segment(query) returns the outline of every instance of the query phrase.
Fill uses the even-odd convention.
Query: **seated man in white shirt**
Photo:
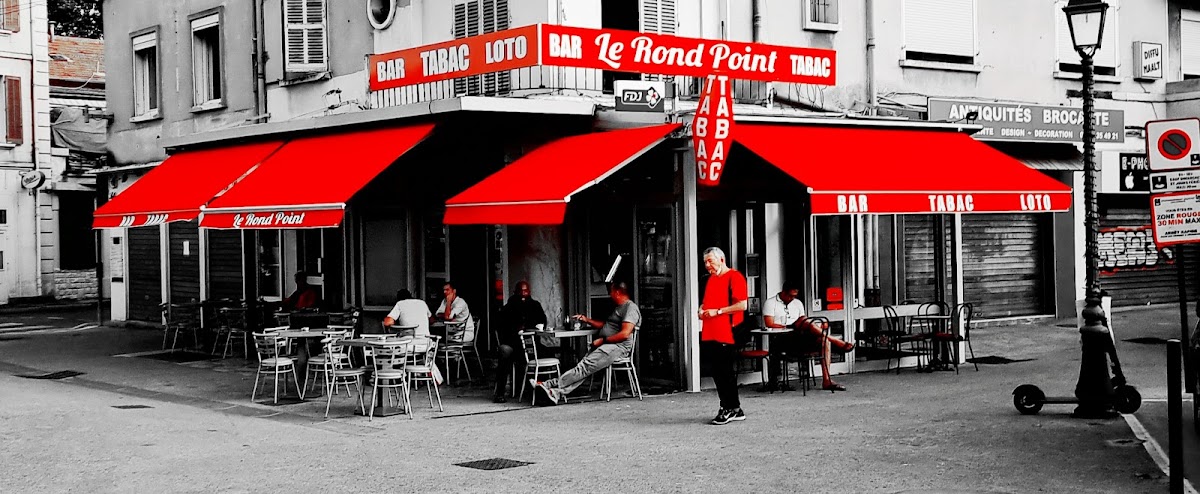
[[[794,332],[787,334],[772,336],[771,353],[772,353],[769,389],[779,389],[779,379],[784,358],[820,348],[822,355],[821,363],[823,382],[823,389],[842,391],[847,389],[842,385],[832,381],[830,374],[831,347],[842,353],[851,351],[854,345],[831,336],[823,342],[823,328],[817,328],[805,318],[804,304],[798,298],[800,288],[789,282],[785,282],[781,291],[764,302],[762,312],[766,329],[777,329],[792,328]]]
[[[415,327],[414,334],[418,336],[428,336],[431,313],[424,301],[414,298],[408,289],[400,289],[397,293],[397,302],[383,322],[385,329],[392,326]]]
[[[437,309],[435,316],[439,319],[447,323],[447,343],[464,343],[473,341],[475,332],[474,321],[466,301],[457,295],[457,291],[450,282],[446,282],[443,287],[444,299]]]

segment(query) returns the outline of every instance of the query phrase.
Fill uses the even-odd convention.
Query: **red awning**
[[[93,228],[135,227],[190,220],[198,216],[202,206],[257,164],[281,147],[281,142],[259,143],[177,153],[149,171],[128,188],[94,211]]]
[[[811,195],[812,213],[819,215],[861,213],[881,214],[986,213],[1068,211],[1072,201],[1071,188],[976,140],[967,134],[949,131],[865,128],[845,126],[801,126],[740,124],[734,134],[735,140],[805,185]]]
[[[280,229],[336,227],[341,223],[346,202],[357,192],[397,159],[429,135],[434,124],[420,124],[402,127],[351,132],[296,139],[287,143],[281,149],[205,207],[200,222],[200,227],[230,229]]]
[[[659,143],[671,132],[678,128],[679,123],[592,133],[558,139],[536,149],[447,201],[444,224],[530,224],[550,225],[563,223],[567,204],[572,196],[601,181]]]

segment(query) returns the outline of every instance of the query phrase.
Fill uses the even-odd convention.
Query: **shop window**
[[[1109,7],[1106,16],[1101,46],[1094,55],[1093,60],[1096,75],[1107,76],[1115,76],[1119,58],[1118,22],[1119,2],[1115,0],[1107,0]],[[1074,47],[1065,13],[1061,9],[1068,3],[1064,0],[1057,0],[1053,6],[1052,14],[1055,18],[1056,32],[1057,69],[1061,72],[1082,73],[1082,68],[1080,58]]]
[[[1181,9],[1180,41],[1181,62],[1184,79],[1195,79],[1200,78],[1200,11]]]
[[[193,109],[207,109],[219,106],[223,98],[222,81],[223,72],[222,68],[220,12],[205,15],[191,20],[192,43]]]
[[[510,18],[508,8],[508,0],[470,0],[454,4],[453,34],[455,39],[459,39],[506,30],[510,28]],[[455,96],[475,95],[493,95],[511,92],[511,73],[507,71],[455,79]]]
[[[282,296],[282,259],[280,245],[280,231],[263,231],[257,233],[258,239],[258,292],[259,296],[269,301],[279,301]]]
[[[284,44],[285,60],[285,70],[289,73],[306,73],[323,72],[328,70],[328,42],[326,30],[326,0],[284,0],[284,11],[286,31]]]
[[[804,29],[816,31],[838,31],[840,28],[840,20],[838,12],[839,0],[805,0],[804,17]]]
[[[974,64],[976,53],[976,17],[975,0],[907,0],[903,3],[902,16],[905,60],[962,64]]]
[[[134,55],[134,73],[133,90],[134,102],[133,117],[145,119],[157,117],[159,112],[159,92],[160,78],[158,65],[157,30],[134,36],[132,40]]]

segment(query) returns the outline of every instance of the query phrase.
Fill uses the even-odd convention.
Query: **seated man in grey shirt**
[[[609,295],[616,306],[611,315],[604,321],[595,320],[582,315],[575,315],[574,318],[600,330],[592,344],[593,348],[576,366],[564,373],[558,378],[540,382],[530,378],[530,383],[536,388],[541,388],[552,404],[557,404],[561,397],[572,392],[588,377],[607,368],[616,360],[629,355],[633,343],[632,338],[634,331],[641,325],[641,315],[638,306],[630,299],[628,286],[623,282],[616,282],[609,286]]]

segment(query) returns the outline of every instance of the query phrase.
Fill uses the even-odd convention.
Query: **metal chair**
[[[317,380],[313,379],[319,375],[324,378],[326,388],[331,378],[329,364],[335,362],[350,366],[350,359],[345,347],[339,342],[347,337],[347,332],[343,330],[322,331],[326,339],[332,339],[332,344],[326,345],[322,339],[322,352],[308,359],[306,373],[306,380],[310,391],[314,389]],[[331,347],[333,352],[328,352]]]
[[[606,368],[602,391],[606,401],[611,401],[611,395],[614,371],[622,371],[626,372],[631,387],[631,391],[640,401],[643,397],[640,386],[640,383],[633,360],[636,354],[636,345],[638,332],[636,328],[630,337],[631,341],[629,353],[624,357],[615,360],[610,366]]]
[[[411,410],[408,393],[407,373],[405,369],[407,362],[407,354],[410,350],[408,342],[401,343],[384,341],[372,344],[373,389],[371,410],[368,415],[370,421],[372,417],[380,394],[380,390],[389,389],[396,391],[399,395],[405,411],[411,416]],[[391,394],[387,393],[387,399],[391,401]]]
[[[338,385],[344,386],[347,394],[350,395],[350,384],[354,385],[362,413],[367,414],[362,396],[363,389],[362,381],[366,374],[366,369],[350,367],[349,360],[329,359],[325,361],[326,386],[327,406],[324,418],[328,419],[332,398],[336,391]],[[333,336],[321,340],[326,355],[332,355],[338,352],[335,346],[337,341]]]
[[[522,331],[518,333],[521,339],[522,347],[526,357],[526,367],[524,379],[522,379],[521,390],[518,397],[518,401],[523,400],[524,393],[530,378],[540,381],[542,376],[561,377],[560,364],[559,358],[539,358],[537,354],[537,334],[532,331]],[[531,393],[531,406],[536,400],[537,393]]]
[[[474,330],[466,331],[464,323],[456,323],[446,322],[446,341],[439,350],[439,355],[443,360],[447,379],[450,375],[450,359],[454,359],[457,376],[460,377],[464,368],[469,382],[473,382],[466,356],[470,351],[475,353],[482,373],[482,363],[475,345],[478,326]]]
[[[820,316],[807,318],[807,322],[817,328],[821,329],[822,334],[818,346],[814,349],[807,349],[803,352],[794,356],[792,360],[798,363],[798,375],[801,381],[802,395],[806,396],[808,390],[816,386],[816,367],[819,366],[824,357],[824,348],[828,343],[831,325],[828,319]],[[789,362],[785,360],[783,374],[785,385],[790,383],[790,374],[787,368]],[[806,338],[802,334],[799,338]]]
[[[970,328],[974,315],[973,305],[969,303],[957,304],[951,313],[952,317],[950,321],[951,325],[950,330],[937,332],[932,335],[932,342],[944,345],[950,348],[951,359],[957,375],[959,368],[961,343],[965,342],[970,352],[972,364],[978,372],[978,367],[970,340]]]
[[[243,357],[248,359],[248,351],[246,347],[246,336],[248,332],[246,321],[246,307],[222,307],[216,311],[217,325],[212,354],[216,355],[216,350],[221,344],[222,336],[225,340],[220,358],[226,358],[230,353],[233,342],[237,341],[239,346],[243,351]]]
[[[278,404],[279,376],[283,375],[286,383],[287,374],[291,373],[299,397],[302,401],[304,397],[303,390],[300,386],[293,358],[280,356],[278,352],[283,339],[276,334],[268,333],[253,333],[253,337],[259,362],[252,394],[252,402],[255,399],[260,378],[265,378],[263,373],[268,373],[274,376],[274,403]]]
[[[921,368],[921,360],[925,353],[921,343],[928,339],[928,335],[923,333],[916,333],[912,331],[914,325],[904,320],[898,313],[894,306],[883,306],[885,328],[880,334],[881,339],[885,343],[889,350],[886,370],[890,370],[891,361],[894,356],[897,362],[897,373],[899,373],[902,354],[902,345],[906,343],[909,345],[909,352],[916,355],[918,368]]]
[[[171,349],[176,349],[179,332],[188,331],[192,333],[194,343],[192,347],[200,347],[198,333],[200,326],[200,306],[196,304],[161,304],[160,309],[164,315],[165,322],[164,331],[163,350],[167,349],[167,339],[171,340]]]
[[[433,405],[434,395],[436,395],[438,410],[444,411],[440,395],[440,390],[436,373],[436,361],[440,338],[436,336],[414,337],[410,344],[410,362],[406,368],[408,387],[405,394],[411,393],[411,388],[415,383],[427,382],[427,392],[431,409]],[[411,420],[412,416],[410,407],[409,415]]]

